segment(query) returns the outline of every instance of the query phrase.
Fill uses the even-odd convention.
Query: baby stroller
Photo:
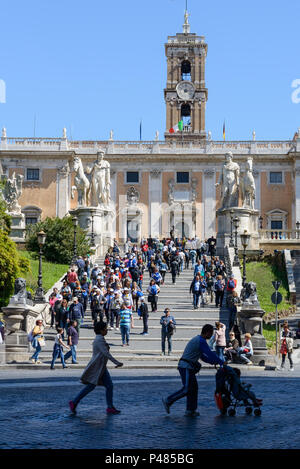
[[[250,390],[251,384],[245,384],[240,381],[240,370],[237,368],[232,368],[228,366],[223,366],[216,372],[216,385],[215,398],[216,404],[222,415],[226,415],[233,416],[236,414],[236,407],[245,407],[245,411],[247,415],[251,415],[253,410],[255,416],[260,416],[261,412],[262,400],[256,398],[255,394]]]

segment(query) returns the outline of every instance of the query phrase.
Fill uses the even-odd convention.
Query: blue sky
[[[163,92],[166,82],[166,61],[164,47],[168,35],[173,35],[182,30],[185,0],[153,0],[148,2],[141,0],[84,0],[11,0],[2,4],[0,15],[0,79],[6,83],[6,103],[0,103],[0,127],[6,126],[9,137],[33,136],[35,120],[35,135],[42,137],[61,136],[63,126],[73,139],[92,140],[108,139],[110,129],[114,129],[114,138],[118,140],[139,140],[139,122],[142,117],[143,140],[153,140],[157,129],[162,139],[165,129],[165,106]],[[213,139],[221,141],[223,121],[226,120],[226,139],[249,140],[254,128],[258,139],[289,140],[300,125],[300,104],[292,103],[292,82],[300,77],[299,28],[300,0],[252,0],[248,2],[238,0],[216,1],[188,0],[191,31],[205,36],[208,47],[206,78],[208,93],[206,130],[211,130]]]

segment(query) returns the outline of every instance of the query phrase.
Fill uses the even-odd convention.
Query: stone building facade
[[[205,129],[205,108],[208,94],[205,85],[205,62],[207,47],[203,37],[191,33],[186,12],[182,33],[169,37],[165,47],[167,59],[167,81],[165,91],[166,113],[166,126],[165,139],[160,141],[157,135],[154,141],[114,141],[112,133],[108,141],[70,141],[64,129],[62,138],[8,138],[6,129],[2,129],[0,148],[0,159],[4,173],[10,176],[14,173],[24,175],[23,191],[19,201],[27,223],[34,223],[46,217],[63,216],[77,207],[77,194],[72,200],[71,189],[74,184],[73,157],[80,156],[84,167],[92,163],[99,149],[105,151],[105,159],[109,161],[111,170],[111,200],[113,215],[112,232],[106,234],[123,242],[127,237],[135,241],[148,236],[168,237],[173,226],[179,236],[206,238],[217,231],[216,211],[219,207],[220,193],[216,185],[226,152],[230,152],[243,171],[248,157],[252,156],[256,189],[255,208],[260,211],[262,229],[271,232],[287,232],[295,229],[300,217],[300,129],[290,141],[256,141],[254,136],[252,141],[213,141]],[[170,133],[170,128],[174,128],[179,121],[183,121],[182,131]]]

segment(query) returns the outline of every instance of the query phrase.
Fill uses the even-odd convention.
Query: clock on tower
[[[194,33],[190,33],[190,26],[188,20],[188,14],[185,10],[183,29],[183,33],[177,33],[176,36],[169,36],[168,41],[165,45],[165,49],[167,60],[167,83],[164,92],[166,107],[166,127],[165,138],[173,140],[182,139],[190,141],[195,140],[206,139],[205,122],[205,111],[208,92],[205,86],[205,63],[207,52],[207,45],[203,36],[198,36]],[[184,129],[174,132],[174,128]],[[183,126],[177,124],[181,121],[183,122]]]

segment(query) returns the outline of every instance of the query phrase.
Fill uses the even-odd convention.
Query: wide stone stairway
[[[151,305],[147,302],[149,310],[149,335],[141,335],[143,328],[143,322],[139,319],[138,314],[134,311],[134,326],[130,333],[130,345],[122,348],[121,334],[119,330],[109,330],[106,339],[110,347],[110,351],[115,358],[123,362],[125,368],[175,368],[187,342],[193,337],[201,332],[202,326],[207,323],[214,325],[215,321],[219,320],[228,326],[228,320],[229,314],[224,302],[222,309],[216,308],[214,303],[199,307],[199,309],[194,310],[192,302],[192,296],[189,292],[190,285],[193,278],[193,269],[184,270],[176,280],[176,284],[172,284],[171,274],[167,272],[165,279],[165,284],[161,286],[161,290],[158,296],[158,309],[157,313],[151,313]],[[79,365],[71,365],[71,358],[68,364],[75,368],[83,368],[91,358],[94,335],[90,311],[88,307],[83,325],[80,330],[80,337],[77,355]],[[171,355],[161,356],[161,329],[160,320],[166,307],[169,307],[177,323],[175,332],[172,339],[173,350]],[[47,345],[39,355],[44,364],[50,364],[51,360],[53,341],[55,330],[47,328],[46,333]],[[146,301],[148,296],[146,291],[150,281],[148,271],[144,271],[143,290]],[[103,259],[99,258],[96,262],[102,267]],[[58,359],[55,367],[62,367]],[[112,367],[115,366],[109,361],[107,366]]]

